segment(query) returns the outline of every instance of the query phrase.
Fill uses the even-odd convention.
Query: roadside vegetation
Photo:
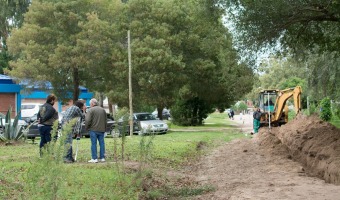
[[[54,151],[45,153],[43,157],[39,159],[39,140],[34,143],[30,140],[18,142],[10,146],[1,145],[0,168],[1,168],[0,181],[1,188],[0,199],[129,199],[147,199],[194,196],[214,189],[211,185],[200,186],[189,180],[184,180],[179,176],[168,175],[184,166],[193,164],[200,156],[209,152],[215,147],[221,144],[244,136],[236,131],[227,119],[227,115],[223,113],[214,113],[204,121],[208,126],[191,127],[191,130],[183,130],[184,127],[175,126],[169,133],[162,135],[139,137],[141,136],[125,137],[124,160],[121,155],[121,138],[114,138],[107,136],[106,141],[107,163],[90,164],[86,163],[90,158],[90,140],[86,138],[80,139],[77,163],[71,164],[65,164],[59,159],[62,154],[62,138],[54,144]],[[112,154],[116,148],[116,155]],[[74,140],[74,149],[77,142]]]

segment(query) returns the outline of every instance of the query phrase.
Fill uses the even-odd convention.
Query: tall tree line
[[[276,52],[284,56],[292,56],[301,64],[296,65],[296,71],[303,71],[308,68],[308,72],[304,77],[308,88],[305,92],[319,100],[327,96],[335,100],[340,101],[340,89],[337,84],[339,80],[340,34],[340,1],[328,0],[310,0],[306,1],[302,0],[290,1],[283,0],[273,1],[268,0],[258,1],[236,0],[221,0],[220,3],[226,6],[227,14],[227,18],[233,22],[235,43],[242,54],[250,60],[254,61],[256,53],[264,49],[279,47]],[[295,75],[291,73],[291,78]]]
[[[116,103],[120,106],[128,106],[127,30],[131,30],[132,50],[133,82],[134,107],[138,110],[144,105],[156,106],[160,111],[164,107],[170,107],[179,101],[184,102],[196,99],[208,105],[210,111],[212,107],[227,107],[251,89],[253,77],[252,69],[243,63],[238,63],[237,51],[233,50],[231,36],[221,19],[224,12],[215,1],[193,0],[188,1],[176,0],[161,0],[157,1],[149,0],[131,0],[125,3],[117,0],[58,0],[43,0],[33,2],[25,16],[25,20],[23,26],[13,32],[9,42],[9,50],[16,57],[8,71],[11,75],[21,80],[29,80],[35,83],[47,80],[51,82],[58,96],[65,99],[69,98],[76,100],[79,94],[78,85],[84,85],[91,90],[106,93],[112,102]]]
[[[23,21],[23,14],[28,11],[28,7],[30,4],[30,0],[1,0],[0,3],[0,74],[3,74],[3,69],[9,67],[8,64],[11,58],[8,52],[7,44],[7,40],[9,36],[12,29],[21,26]]]

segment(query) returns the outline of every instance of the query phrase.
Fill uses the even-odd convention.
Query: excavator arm
[[[281,118],[283,111],[284,108],[288,99],[293,96],[294,100],[294,108],[296,113],[298,113],[301,109],[301,96],[302,90],[300,86],[298,86],[294,88],[291,88],[280,91],[276,100],[275,106],[275,110],[276,112],[274,113],[272,121],[277,121]]]

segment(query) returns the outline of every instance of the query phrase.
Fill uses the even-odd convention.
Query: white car
[[[133,113],[133,134],[143,135],[154,134],[165,134],[167,133],[169,129],[168,125],[164,121],[157,119],[156,119],[154,115],[150,113],[142,112],[144,113]],[[115,122],[112,127],[111,125],[111,129],[110,133],[115,137],[121,136],[124,131],[126,135],[130,135],[130,126],[128,122],[123,120],[124,119],[119,119],[118,122]]]
[[[24,121],[27,118],[29,118],[33,116],[39,112],[40,106],[44,105],[40,103],[22,103],[21,106],[21,117]]]
[[[140,122],[139,123],[140,129],[138,134],[141,135],[147,134],[150,133],[159,134],[163,134],[167,133],[168,129],[168,125],[163,121],[155,118],[155,116],[150,113],[134,113],[134,121]]]

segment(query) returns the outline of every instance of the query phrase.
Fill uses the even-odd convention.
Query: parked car
[[[107,123],[106,134],[110,134],[110,132],[114,123],[115,123],[113,117],[112,118],[111,114],[107,113]],[[88,131],[85,131],[85,122],[83,121],[81,133],[81,136],[83,136],[87,138],[91,137],[90,136]]]
[[[153,134],[163,134],[167,133],[168,129],[168,125],[163,121],[158,119],[156,119],[154,115],[150,113],[145,112],[143,113],[133,113],[133,134],[143,135],[152,133]],[[112,126],[112,130],[111,133],[113,136],[121,136],[124,131],[125,133],[126,134],[130,134],[130,126],[128,122],[121,119],[119,121]]]
[[[44,105],[40,103],[22,103],[21,106],[21,119],[24,120],[35,115],[39,112],[40,106]]]
[[[165,108],[164,108],[162,112],[162,119],[165,120],[169,120],[171,118],[170,111],[171,110],[169,110]],[[156,117],[154,118],[158,118],[158,113],[157,109],[153,112],[151,113]]]

